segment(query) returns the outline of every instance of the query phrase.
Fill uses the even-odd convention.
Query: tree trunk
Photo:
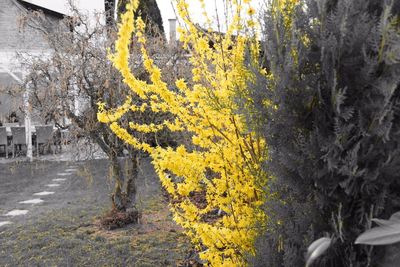
[[[136,182],[137,182],[138,171],[139,161],[139,156],[136,154],[130,158],[130,167],[128,173],[127,171],[126,188],[127,204],[127,208],[135,208],[136,210],[136,204],[137,186]]]
[[[137,191],[136,184],[138,172],[138,157],[136,154],[131,156],[128,160],[127,164],[124,164],[127,161],[118,159],[117,154],[112,153],[110,160],[111,173],[115,182],[114,191],[112,195],[112,200],[113,208],[119,211],[126,211],[133,212],[137,211],[136,202],[136,197]],[[128,168],[124,171],[124,165]]]
[[[111,174],[113,177],[114,182],[115,180],[114,190],[112,194],[112,201],[113,209],[115,209],[119,211],[124,211],[126,210],[124,197],[123,190],[124,179],[122,169],[119,161],[117,155],[116,156],[114,152],[110,156],[110,162]]]
[[[118,146],[113,139],[116,136],[111,136],[104,134],[102,139],[97,133],[92,133],[91,137],[109,157],[111,178],[115,183],[114,190],[111,196],[112,204],[112,209],[116,211],[128,213],[128,217],[137,222],[139,215],[136,203],[136,197],[137,191],[136,184],[138,172],[139,158],[139,154],[134,151],[130,153],[128,159],[118,159]],[[128,164],[124,164],[128,160]],[[107,131],[103,132],[107,134]]]

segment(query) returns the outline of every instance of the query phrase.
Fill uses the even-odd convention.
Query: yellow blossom
[[[138,5],[138,0],[132,0],[121,20],[114,53],[109,56],[115,67],[119,70],[134,96],[146,102],[140,105],[134,105],[129,97],[120,108],[107,110],[105,105],[99,105],[98,120],[104,123],[108,123],[112,131],[123,141],[137,149],[143,150],[151,155],[153,164],[162,184],[175,201],[171,205],[175,221],[183,227],[188,235],[199,250],[201,259],[211,266],[242,266],[246,264],[245,254],[254,253],[254,242],[260,230],[256,227],[265,224],[266,215],[259,209],[266,197],[262,192],[267,180],[267,174],[262,171],[261,165],[267,156],[265,140],[247,129],[244,118],[237,113],[238,107],[234,98],[237,92],[248,93],[248,85],[255,81],[255,73],[247,68],[246,55],[249,48],[253,68],[265,73],[258,65],[259,45],[255,35],[243,35],[243,27],[250,27],[249,31],[257,32],[258,24],[247,21],[240,14],[246,10],[239,0],[229,0],[235,13],[225,35],[215,34],[211,32],[205,33],[190,21],[187,1],[177,0],[177,10],[186,27],[178,29],[183,46],[191,51],[190,61],[193,76],[186,83],[184,79],[178,79],[174,85],[168,85],[163,81],[162,72],[150,57],[146,48],[145,25],[140,18],[134,19],[134,13]],[[175,148],[154,147],[130,134],[128,130],[121,127],[118,122],[128,112],[146,112],[169,112],[173,118],[157,124],[153,122],[146,123],[130,122],[129,129],[142,133],[158,132],[166,128],[174,132],[182,131],[192,138],[187,140],[190,144],[180,144]],[[144,68],[149,74],[150,82],[141,81],[134,76],[129,68],[129,49],[132,33],[137,37],[142,55]],[[216,210],[225,211],[214,221],[204,221],[204,216]],[[192,202],[191,194],[204,194],[204,202],[201,207]],[[247,11],[251,16],[256,11],[250,5]],[[211,37],[215,43],[213,49],[208,45]],[[243,0],[244,4],[251,5],[249,0]],[[170,90],[176,86],[179,90]]]

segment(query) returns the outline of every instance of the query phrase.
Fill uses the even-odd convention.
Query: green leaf
[[[386,245],[393,244],[399,242],[400,242],[400,222],[395,222],[390,224],[384,225],[370,229],[365,232],[358,237],[355,242],[355,244],[378,245]]]
[[[315,241],[309,246],[307,250],[306,261],[306,267],[310,266],[313,262],[325,252],[329,247],[331,243],[331,238],[324,237]]]
[[[390,220],[390,221],[395,222],[400,222],[400,211],[398,212],[397,212],[391,215]]]
[[[384,226],[393,225],[391,224],[396,223],[390,220],[386,220],[374,218],[371,220],[380,226]]]

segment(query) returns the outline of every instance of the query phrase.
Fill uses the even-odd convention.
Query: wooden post
[[[24,92],[24,101],[25,121],[25,130],[26,136],[27,152],[27,156],[30,161],[34,160],[33,159],[32,139],[31,119],[31,108],[29,98],[30,100],[30,92],[29,85],[28,85]]]

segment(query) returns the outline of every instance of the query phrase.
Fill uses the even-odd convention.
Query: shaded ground
[[[139,225],[128,226],[122,229],[111,231],[106,231],[99,228],[97,223],[100,215],[104,214],[110,207],[109,193],[112,187],[111,182],[107,180],[107,162],[102,159],[88,162],[69,163],[65,162],[16,162],[4,164],[0,164],[0,221],[13,221],[10,225],[0,226],[0,266],[177,266],[185,257],[190,247],[186,238],[172,221],[167,205],[161,196],[160,186],[148,160],[144,160],[141,165],[139,189],[140,206],[143,216]],[[4,214],[13,209],[26,209],[30,212],[26,215],[6,218]],[[34,205],[18,204],[18,202],[33,198],[43,198],[43,203]],[[66,178],[59,187],[51,188],[45,186],[57,178]],[[62,176],[56,175],[72,166],[77,166],[77,171],[68,176]],[[42,191],[55,191],[54,195],[38,197],[31,194]]]

